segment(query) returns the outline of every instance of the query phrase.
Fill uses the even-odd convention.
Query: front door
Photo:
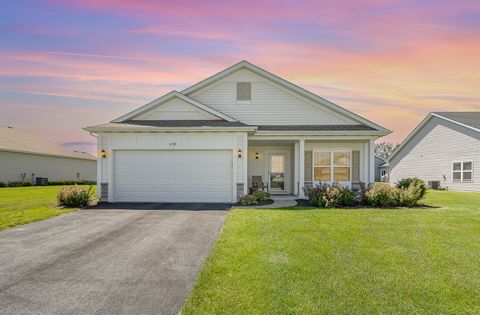
[[[269,186],[271,192],[286,192],[286,184],[285,180],[286,170],[286,160],[287,162],[286,154],[282,153],[270,153],[269,156]]]

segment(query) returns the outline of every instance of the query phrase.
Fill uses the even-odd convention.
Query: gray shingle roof
[[[434,112],[432,113],[451,120],[453,120],[459,123],[478,129],[480,129],[480,111],[476,111],[478,112]]]
[[[200,127],[204,126],[213,127],[241,127],[248,126],[240,122],[231,122],[223,120],[128,120],[121,123],[133,125],[149,126],[158,127]]]
[[[0,125],[0,151],[6,151],[21,152],[37,154],[83,159],[96,160],[96,157],[84,152],[74,151],[68,149],[60,145],[56,144],[41,136],[30,131],[10,126]]]
[[[258,126],[258,130],[263,131],[372,131],[376,130],[376,129],[363,125],[261,125],[263,126]]]

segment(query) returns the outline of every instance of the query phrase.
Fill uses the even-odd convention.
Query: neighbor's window
[[[251,99],[251,82],[237,82],[237,101],[250,101]]]
[[[314,181],[335,182],[350,181],[351,175],[351,152],[314,152],[313,157],[313,175]]]
[[[453,162],[452,165],[452,178],[454,182],[471,182],[473,178],[473,162],[471,161],[459,161],[457,162]]]

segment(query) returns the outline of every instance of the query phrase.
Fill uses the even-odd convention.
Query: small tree
[[[375,149],[374,147],[375,154],[376,156],[385,160],[388,158],[398,145],[399,144],[395,144],[387,142],[378,142],[380,143],[375,143]]]

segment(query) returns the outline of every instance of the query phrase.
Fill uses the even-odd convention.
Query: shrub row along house
[[[102,200],[112,202],[235,202],[239,197],[246,194],[253,185],[265,187],[270,193],[303,195],[303,188],[321,182],[338,182],[343,185],[353,187],[361,182],[372,183],[375,177],[374,140],[391,132],[368,120],[245,61],[242,61],[180,92],[173,91],[109,123],[84,128],[97,135],[98,149],[101,156],[98,161],[98,192]]]
[[[96,158],[88,153],[69,150],[27,130],[22,129],[9,126],[0,126],[0,182],[7,184],[14,182],[25,182],[35,185],[37,177],[46,178],[51,181],[82,180],[96,181]]]
[[[480,112],[432,112],[424,119],[392,154],[388,159],[390,183],[395,183],[405,177],[417,177],[427,182],[430,188],[442,188],[461,191],[480,191]]]

